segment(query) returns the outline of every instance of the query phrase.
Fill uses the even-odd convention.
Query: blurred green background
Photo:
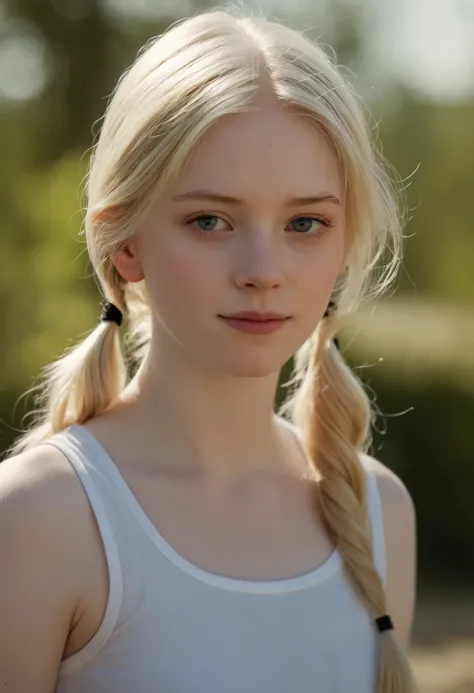
[[[340,335],[344,355],[363,381],[380,412],[371,453],[396,471],[408,486],[417,508],[419,552],[419,588],[412,656],[425,691],[474,692],[474,393],[474,0],[339,0],[287,2],[260,1],[262,12],[307,32],[332,50],[366,103],[383,152],[404,180],[407,214],[405,259],[396,286],[388,297],[360,311]],[[19,396],[34,384],[40,369],[96,324],[100,302],[81,233],[82,208],[81,185],[87,166],[88,155],[111,91],[142,45],[177,19],[214,5],[196,0],[0,0],[0,200],[2,212],[0,226],[0,451],[10,446],[27,408]]]

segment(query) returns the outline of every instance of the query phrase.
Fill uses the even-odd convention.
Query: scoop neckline
[[[212,572],[200,567],[183,556],[168,542],[144,510],[116,464],[102,444],[90,431],[80,424],[72,424],[68,430],[77,436],[91,448],[95,459],[107,468],[108,473],[115,487],[147,536],[166,558],[184,572],[203,583],[216,587],[232,591],[265,594],[278,594],[297,591],[309,588],[329,578],[339,571],[343,563],[339,550],[336,546],[332,552],[321,564],[311,571],[294,576],[280,579],[268,580],[256,580],[236,578],[222,574]],[[294,426],[283,420],[288,426]],[[91,459],[90,464],[95,464]]]

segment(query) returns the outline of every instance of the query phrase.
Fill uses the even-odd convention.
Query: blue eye
[[[216,228],[219,221],[226,223],[222,218],[216,215],[202,214],[187,221],[187,224],[193,227],[196,232],[205,236],[212,236],[220,230],[223,229]]]
[[[293,230],[302,235],[320,235],[323,229],[321,229],[322,226],[327,228],[334,225],[327,219],[322,217],[298,217],[291,222],[289,226],[293,225]],[[313,228],[313,224],[315,224],[316,228]],[[313,231],[315,233],[307,233]]]
[[[215,222],[217,221],[218,217],[210,215],[204,215],[192,220],[195,222],[197,222],[200,229],[206,231],[210,231],[214,230]]]

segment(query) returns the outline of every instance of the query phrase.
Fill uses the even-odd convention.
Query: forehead
[[[238,195],[248,200],[263,195],[278,196],[282,194],[309,195],[325,189],[341,198],[341,184],[338,160],[325,136],[316,124],[278,103],[274,100],[261,104],[253,110],[223,117],[209,128],[195,146],[172,191],[178,193],[195,188],[208,188],[219,192]]]

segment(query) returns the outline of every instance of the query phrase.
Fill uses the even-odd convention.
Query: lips
[[[226,315],[219,316],[228,319],[237,320],[241,320],[257,322],[262,322],[279,320],[279,321],[288,319],[289,316],[283,314],[272,312],[261,312],[261,313],[254,311],[245,311],[234,314]]]
[[[257,319],[241,318],[218,316],[231,327],[245,333],[257,335],[265,335],[273,333],[283,327],[290,318],[281,317],[277,319],[271,318],[262,319],[261,317]]]

